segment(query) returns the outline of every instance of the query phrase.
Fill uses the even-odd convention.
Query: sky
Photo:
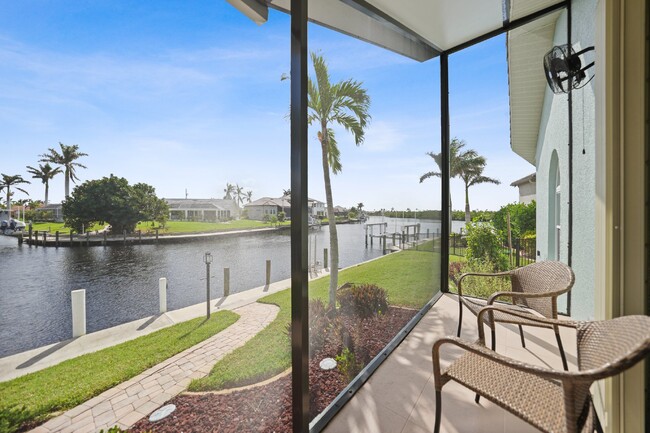
[[[26,172],[26,166],[37,166],[40,155],[60,143],[78,145],[88,156],[78,160],[88,167],[77,171],[81,182],[113,174],[128,179],[130,183],[144,182],[154,186],[160,197],[221,198],[227,181],[253,191],[253,198],[280,196],[290,185],[289,83],[279,78],[290,70],[289,16],[270,9],[268,22],[259,27],[223,0],[137,2],[120,0],[24,0],[0,4],[0,173],[19,175],[34,181],[25,187],[33,199],[44,199],[44,186]],[[426,152],[440,152],[439,60],[435,59],[421,63],[310,23],[308,47],[325,56],[333,82],[351,78],[362,82],[371,97],[371,119],[362,145],[356,148],[352,136],[340,128],[335,128],[344,170],[332,179],[334,204],[351,207],[362,201],[367,209],[440,209],[440,180],[431,179],[419,184],[420,175],[438,168]],[[534,167],[510,151],[509,116],[505,39],[502,35],[450,56],[451,133],[487,158],[486,175],[500,180],[502,185],[482,184],[469,189],[471,209],[496,209],[519,198],[511,182],[534,172]],[[309,196],[324,201],[323,174],[315,128],[309,130]],[[464,209],[464,190],[460,179],[451,180],[453,209]],[[58,175],[50,184],[50,202],[60,202],[64,195],[64,178]],[[18,191],[14,198],[25,198]]]

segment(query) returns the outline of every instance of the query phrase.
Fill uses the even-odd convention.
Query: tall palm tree
[[[235,193],[234,197],[237,204],[240,206],[243,204],[243,199],[245,196],[244,188],[239,186],[237,183],[235,186]]]
[[[290,196],[291,194],[291,190],[290,188],[288,189],[283,189],[283,196]]]
[[[331,82],[326,63],[323,57],[312,52],[311,57],[317,81],[308,80],[308,123],[317,125],[319,129],[317,136],[321,145],[323,169],[330,237],[330,273],[329,296],[330,307],[334,309],[336,305],[336,293],[338,282],[338,271],[339,257],[337,231],[336,227],[330,176],[330,171],[334,174],[341,172],[342,168],[339,150],[332,125],[338,124],[353,134],[357,146],[362,145],[364,138],[364,131],[370,118],[369,112],[370,98],[360,82],[350,79],[333,84]]]
[[[27,191],[15,185],[24,184],[28,184],[32,183],[26,180],[20,175],[14,175],[12,176],[4,174],[0,174],[2,178],[0,182],[0,190],[6,190],[6,200],[7,210],[9,217],[11,214],[11,198],[12,194],[11,190],[13,186],[13,188],[22,192],[28,195],[30,194]]]
[[[31,166],[27,166],[28,172],[34,176],[31,177],[35,178],[40,179],[45,186],[45,193],[44,204],[47,205],[48,204],[49,190],[49,182],[53,177],[62,172],[61,167],[53,168],[49,163],[45,163],[45,165],[39,164],[39,168],[35,168]]]
[[[464,150],[466,144],[464,140],[460,140],[454,137],[450,143],[449,150],[450,179],[460,176],[464,166],[471,165],[473,161],[480,157],[474,149]],[[424,174],[420,177],[420,183],[431,177],[441,177],[442,165],[442,153],[427,152],[426,154],[432,158],[438,167],[440,171],[431,171]],[[449,202],[449,210],[451,213],[452,205],[451,195],[450,193]]]
[[[461,165],[461,170],[459,176],[463,181],[465,185],[465,220],[468,224],[471,220],[469,198],[469,187],[483,183],[492,183],[497,185],[501,183],[499,180],[485,176],[482,174],[486,165],[486,161],[484,157],[480,156],[479,157],[465,161],[465,163]]]
[[[360,212],[361,212],[364,206],[365,205],[361,202],[357,204],[357,208],[359,211]]]
[[[69,197],[70,187],[70,181],[74,182],[79,179],[76,175],[76,167],[86,168],[86,166],[75,161],[81,157],[87,156],[87,154],[79,151],[79,145],[65,145],[59,141],[61,152],[59,153],[55,148],[49,148],[48,153],[41,155],[42,159],[39,162],[46,162],[59,165],[65,169],[64,175],[65,179],[65,198]]]
[[[252,202],[252,198],[253,192],[251,190],[247,190],[249,191],[246,191],[246,198],[248,203],[250,203]]]
[[[224,199],[231,200],[233,199],[233,196],[232,196],[235,191],[235,186],[232,184],[228,183],[227,182],[226,187],[224,190],[225,194]]]

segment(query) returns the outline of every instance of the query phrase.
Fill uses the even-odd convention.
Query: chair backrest
[[[603,321],[585,322],[580,323],[577,328],[577,340],[578,366],[580,371],[593,370],[598,370],[598,379],[618,374],[630,367],[650,353],[650,316],[632,315]]]
[[[512,290],[516,292],[533,293],[543,293],[559,291],[565,293],[572,289],[575,279],[574,273],[571,268],[562,262],[554,261],[541,261],[511,271]],[[557,318],[557,309],[555,299],[547,298],[536,298],[524,300],[517,300],[517,302],[535,310],[546,317],[551,318]]]

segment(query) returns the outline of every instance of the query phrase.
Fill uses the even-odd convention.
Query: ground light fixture
[[[169,404],[160,408],[155,411],[150,415],[149,420],[151,422],[156,422],[161,420],[165,418],[175,411],[177,407],[173,404]]]
[[[213,257],[210,252],[205,252],[204,257],[204,262],[206,265],[206,307],[207,312],[206,314],[208,320],[211,314],[210,307],[210,266],[213,261]]]
[[[254,22],[259,25],[264,24],[268,19],[268,7],[266,4],[256,0],[227,0],[229,3],[249,18]]]

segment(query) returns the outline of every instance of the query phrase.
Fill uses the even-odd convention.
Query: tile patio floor
[[[436,339],[446,335],[455,335],[458,315],[458,299],[452,295],[443,295],[409,335],[330,423],[325,429],[324,433],[424,433],[433,431],[435,416],[435,393],[432,371],[431,348]],[[447,433],[529,433],[537,430],[483,398],[480,404],[474,404],[474,393],[451,381],[443,389],[441,431]],[[552,330],[524,327],[527,348],[522,348],[518,331],[515,326],[501,325],[497,327],[497,352],[538,365],[547,365],[561,370],[562,366]],[[575,331],[563,328],[561,333],[571,370],[575,367]],[[473,341],[477,339],[476,317],[467,312],[464,316],[462,337]],[[460,354],[460,350],[443,350],[443,367]]]

